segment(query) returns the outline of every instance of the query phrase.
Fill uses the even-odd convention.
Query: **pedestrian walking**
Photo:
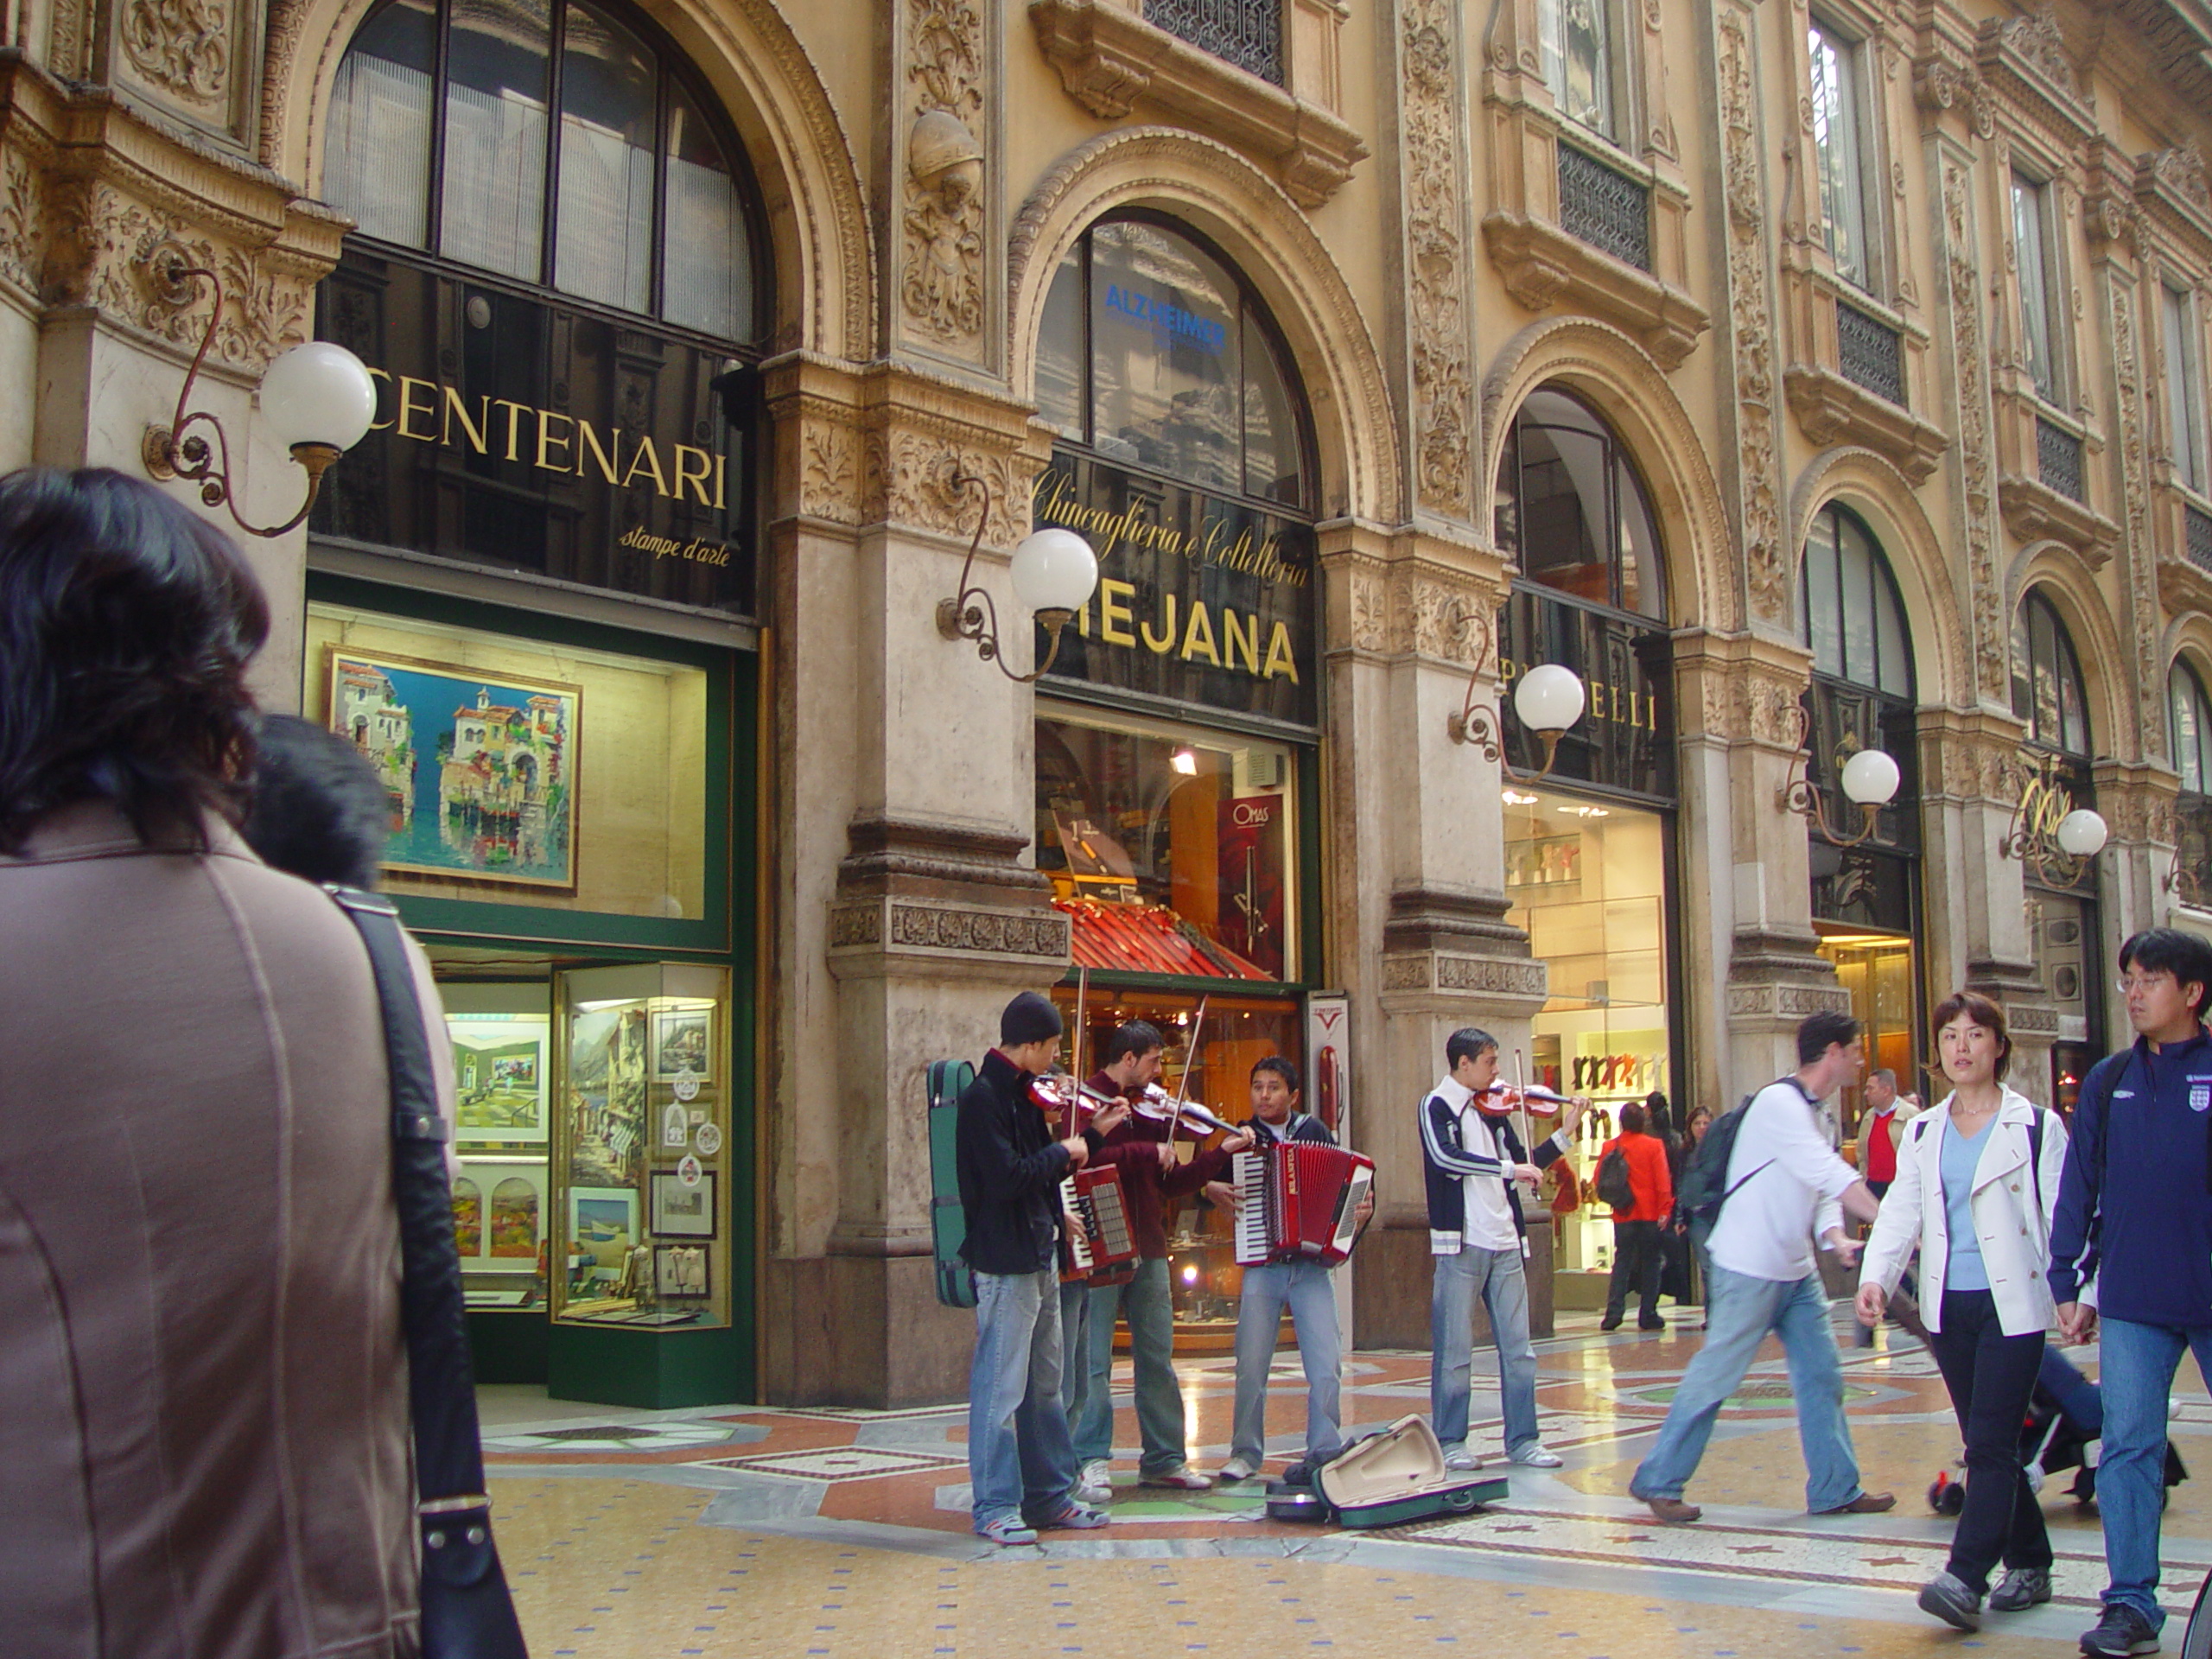
[[[2103,1428],[2096,1483],[2108,1573],[2101,1623],[2080,1639],[2089,1656],[2154,1654],[2165,1615],[2156,1600],[2171,1386],[2185,1348],[2212,1387],[2212,1191],[2208,1191],[2208,1130],[2212,1128],[2212,1046],[2202,1020],[2212,983],[2212,944],[2181,930],[2157,928],[2133,934],[2120,949],[2120,984],[2136,1040],[2091,1069],[2080,1090],[2053,1225],[2049,1284],[2062,1338],[2079,1344],[2100,1334]],[[2095,1284],[2094,1306],[2082,1297]]]
[[[1621,1133],[1601,1147],[1597,1167],[1599,1197],[1611,1204],[1619,1194],[1607,1192],[1610,1157],[1619,1156],[1618,1178],[1626,1185],[1629,1205],[1613,1207],[1615,1251],[1601,1330],[1617,1330],[1624,1317],[1626,1299],[1632,1290],[1639,1299],[1638,1327],[1646,1332],[1666,1328],[1656,1309],[1665,1260],[1661,1231],[1673,1208],[1674,1185],[1664,1142],[1648,1130],[1648,1108],[1632,1103],[1620,1108]]]
[[[1747,1103],[1736,1131],[1726,1177],[1726,1198],[1707,1243],[1709,1335],[1681,1378],[1658,1440],[1630,1480],[1630,1490],[1663,1522],[1693,1522],[1702,1512],[1681,1496],[1701,1457],[1721,1406],[1746,1373],[1767,1333],[1777,1334],[1784,1346],[1808,1472],[1807,1508],[1815,1514],[1881,1512],[1894,1506],[1894,1495],[1864,1491],[1844,1414],[1841,1371],[1812,1244],[1815,1234],[1846,1263],[1855,1261],[1858,1246],[1843,1234],[1843,1215],[1872,1221],[1878,1206],[1855,1172],[1828,1147],[1818,1116],[1821,1102],[1858,1077],[1863,1060],[1859,1024],[1848,1015],[1824,1011],[1803,1020],[1797,1030],[1798,1071],[1762,1089]]]
[[[1878,1325],[1916,1245],[1922,1252],[1926,1339],[1945,1379],[1965,1443],[1966,1493],[1947,1567],[1918,1592],[1922,1609],[1963,1630],[1979,1630],[1984,1595],[1992,1611],[2017,1611],[2050,1599],[2052,1552],[2037,1497],[2019,1457],[2020,1426],[2027,1415],[2055,1306],[2045,1278],[2068,1136],[2058,1119],[2004,1084],[2012,1049],[2002,1009],[1978,993],[1956,992],[1933,1012],[1939,1063],[1953,1090],[1935,1109],[1913,1120],[1896,1153],[1892,1185],[1868,1240],[1856,1308],[1862,1326]],[[2007,1571],[1993,1592],[1987,1581],[2000,1560]]]

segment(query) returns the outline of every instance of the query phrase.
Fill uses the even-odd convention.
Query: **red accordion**
[[[1376,1166],[1371,1158],[1333,1147],[1300,1141],[1278,1141],[1236,1156],[1233,1174],[1241,1195],[1236,1232],[1235,1260],[1248,1267],[1281,1260],[1313,1260],[1330,1267],[1348,1258],[1359,1230],[1354,1214],[1371,1188]]]
[[[1061,1243],[1061,1278],[1064,1282],[1085,1282],[1100,1286],[1127,1283],[1135,1276],[1132,1264],[1138,1254],[1129,1223],[1125,1198],[1117,1171],[1109,1166],[1076,1171],[1061,1182],[1062,1207],[1079,1218],[1086,1236],[1080,1239],[1064,1228]]]

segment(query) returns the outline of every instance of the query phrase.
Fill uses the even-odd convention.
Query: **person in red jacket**
[[[1599,1153],[1599,1164],[1618,1147],[1626,1160],[1634,1201],[1628,1210],[1614,1210],[1615,1252],[1602,1331],[1612,1331],[1620,1325],[1631,1285],[1639,1295],[1638,1328],[1649,1332],[1666,1328],[1656,1310],[1663,1259],[1660,1228],[1672,1212],[1674,1190],[1664,1142],[1647,1132],[1649,1118],[1644,1106],[1632,1103],[1619,1109],[1620,1134],[1605,1142]]]

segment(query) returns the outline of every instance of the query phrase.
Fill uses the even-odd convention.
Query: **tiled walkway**
[[[1544,1434],[1567,1462],[1558,1471],[1514,1471],[1509,1502],[1464,1519],[1359,1535],[1267,1521],[1256,1484],[1183,1499],[1134,1487],[1135,1420],[1118,1399],[1116,1523],[1099,1534],[1048,1534],[1042,1547],[1001,1550],[968,1531],[963,1412],[720,1409],[652,1414],[550,1402],[524,1390],[486,1390],[486,1432],[500,1540],[535,1655],[652,1659],[662,1655],[925,1656],[1510,1652],[1580,1659],[1751,1659],[1751,1656],[1920,1655],[1955,1647],[2056,1659],[2092,1622],[2102,1573],[2097,1524],[2056,1491],[2045,1503],[2059,1556],[2056,1602],[2026,1614],[1991,1616],[1979,1637],[1960,1637],[1913,1609],[1912,1592],[1942,1566],[1950,1524],[1928,1510],[1925,1487],[1958,1450],[1946,1395],[1924,1352],[1901,1336],[1892,1350],[1844,1350],[1853,1433],[1867,1487],[1899,1494],[1890,1516],[1818,1519],[1802,1513],[1804,1475],[1778,1349],[1771,1346],[1720,1427],[1690,1495],[1707,1512],[1694,1528],[1659,1528],[1625,1489],[1699,1333],[1599,1335],[1586,1317],[1539,1350]],[[2166,1520],[2167,1602],[2181,1614],[2212,1563],[2212,1407],[2185,1369],[2174,1433],[2184,1458],[2206,1478],[2177,1487]],[[1348,1362],[1344,1406],[1350,1426],[1382,1424],[1427,1407],[1426,1356],[1358,1353]],[[1199,1467],[1225,1456],[1232,1377],[1224,1358],[1180,1367]],[[1303,1397],[1294,1354],[1279,1357],[1270,1412],[1274,1450],[1294,1456]],[[1477,1396],[1478,1450],[1497,1452],[1497,1395]]]

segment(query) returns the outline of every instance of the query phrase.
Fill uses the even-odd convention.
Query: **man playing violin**
[[[1230,1156],[1249,1145],[1249,1136],[1235,1135],[1185,1162],[1173,1146],[1175,1102],[1157,1086],[1165,1047],[1161,1032],[1149,1022],[1134,1020],[1116,1028],[1103,1047],[1100,1070],[1087,1080],[1086,1090],[1096,1096],[1128,1101],[1136,1108],[1094,1155],[1093,1163],[1113,1163],[1119,1172],[1131,1235],[1140,1254],[1135,1277],[1124,1285],[1100,1286],[1088,1290],[1087,1387],[1069,1389],[1073,1444],[1083,1471],[1077,1496],[1092,1503],[1109,1499],[1113,1417],[1109,1385],[1116,1319],[1125,1315],[1130,1330],[1136,1414],[1142,1447],[1138,1478],[1143,1486],[1195,1491],[1209,1490],[1212,1480],[1188,1465],[1184,1402],[1172,1362],[1173,1314],[1164,1200],[1193,1193],[1228,1172]]]
[[[1446,1045],[1447,1072],[1422,1103],[1421,1122],[1434,1273],[1432,1294],[1432,1414],[1450,1469],[1474,1469],[1480,1461],[1466,1446],[1471,1402],[1473,1303],[1480,1296],[1499,1354],[1504,1438],[1510,1461],[1531,1467],[1559,1468],[1561,1459],[1540,1442],[1535,1399],[1535,1360],[1530,1335],[1526,1270],[1526,1225],[1513,1189],[1516,1179],[1531,1183],[1567,1149],[1587,1100],[1565,1100],[1561,1128],[1525,1154],[1510,1118],[1518,1094],[1497,1084],[1498,1045],[1488,1033],[1471,1027],[1453,1033]]]
[[[1001,1038],[958,1102],[956,1136],[958,1183],[967,1231],[961,1254],[974,1271],[977,1327],[971,1372],[968,1446],[974,1531],[1001,1545],[1033,1543],[1040,1529],[1103,1527],[1109,1516],[1077,1497],[1077,1466],[1061,1398],[1062,1348],[1059,1288],[1060,1181],[1094,1156],[1128,1112],[1122,1102],[1100,1109],[1083,1134],[1054,1141],[1051,1120],[1031,1090],[1058,1059],[1064,1021],[1049,998],[1027,991],[1008,1003],[1001,1018]]]

